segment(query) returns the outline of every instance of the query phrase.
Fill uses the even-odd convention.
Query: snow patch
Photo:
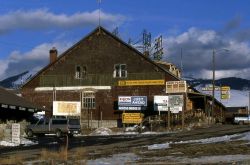
[[[170,148],[170,143],[165,143],[163,144],[156,144],[148,146],[148,150],[152,150],[161,149],[165,149]]]
[[[111,135],[112,134],[112,130],[108,129],[110,128],[101,127],[99,128],[98,128],[93,132],[89,135]]]
[[[122,154],[116,154],[111,156],[111,157],[95,159],[96,160],[88,160],[86,164],[91,165],[114,165],[112,164],[122,165],[129,164],[135,162],[137,159],[138,161],[138,156],[133,153],[126,153]]]
[[[148,146],[148,150],[161,149],[171,148],[170,147],[170,145],[173,144],[182,144],[195,143],[208,144],[213,143],[224,142],[238,140],[246,140],[250,141],[250,132],[245,133],[241,134],[228,135],[217,137],[207,138],[203,139],[191,140],[175,142],[169,142],[160,144],[156,144],[150,145]]]
[[[28,146],[39,144],[37,142],[33,142],[33,141],[23,138],[22,137],[20,145],[27,146]],[[4,141],[0,141],[0,146],[12,147],[19,146],[19,144],[8,141],[6,141],[2,140]]]

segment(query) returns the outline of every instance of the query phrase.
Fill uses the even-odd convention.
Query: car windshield
[[[69,119],[69,124],[72,125],[80,125],[80,120],[78,119]]]

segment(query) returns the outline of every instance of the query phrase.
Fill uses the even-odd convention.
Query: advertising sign
[[[147,106],[147,96],[119,96],[118,99],[118,109],[121,110],[145,110]]]
[[[169,95],[168,98],[169,96],[168,102],[170,107],[183,107],[183,95]]]
[[[147,96],[119,96],[118,99],[118,105],[121,106],[147,106]]]
[[[12,124],[12,142],[18,144],[20,144],[20,124],[14,123],[16,124]]]
[[[154,96],[154,110],[157,111],[168,111],[168,96]]]
[[[143,114],[139,113],[123,113],[122,116],[122,123],[129,123],[127,124],[132,123],[137,124],[142,122],[143,116]]]
[[[182,107],[170,107],[171,114],[172,113],[180,113],[178,112],[182,111]]]
[[[53,101],[53,115],[58,116],[80,116],[81,114],[81,102],[73,101]]]
[[[221,89],[221,99],[230,99],[230,87],[228,86],[222,86]]]
[[[158,79],[160,80],[122,80],[118,81],[118,86],[138,86],[153,85],[165,85],[165,80]]]
[[[186,81],[169,81],[167,82],[166,83],[166,93],[185,93],[187,90],[187,86]]]

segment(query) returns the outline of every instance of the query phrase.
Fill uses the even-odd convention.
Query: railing
[[[128,73],[127,77],[125,78],[113,78],[113,74],[86,74],[88,75],[83,78],[79,79],[76,78],[72,75],[42,75],[40,78],[40,85],[41,87],[58,86],[80,86],[78,85],[85,86],[91,85],[94,86],[108,86],[117,85],[119,80],[149,80],[164,79],[164,73],[158,72],[154,72],[152,73]]]

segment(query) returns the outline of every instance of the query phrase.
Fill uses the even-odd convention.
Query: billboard
[[[169,95],[169,99],[168,102],[170,107],[183,107],[183,95]]]
[[[81,114],[81,102],[79,101],[53,101],[53,115],[58,116],[80,116]]]
[[[139,113],[123,113],[122,116],[122,123],[129,123],[127,124],[131,123],[136,124],[141,123],[143,118],[143,114]]]
[[[154,96],[154,110],[157,111],[168,111],[168,96]]]
[[[187,86],[186,81],[169,81],[167,82],[166,83],[166,93],[185,93],[187,90]]]
[[[121,110],[145,110],[147,106],[147,96],[119,96],[118,99],[118,109]]]

